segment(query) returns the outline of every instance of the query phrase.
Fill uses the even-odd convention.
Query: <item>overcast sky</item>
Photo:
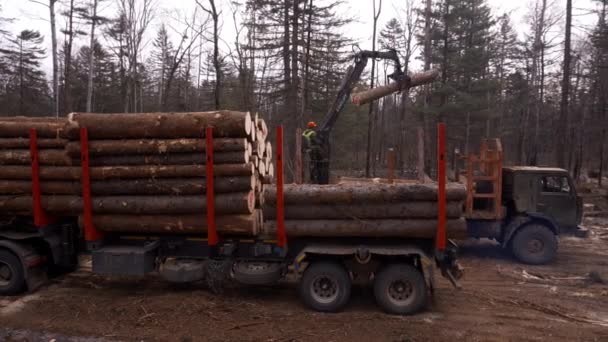
[[[47,55],[50,55],[50,25],[48,21],[48,8],[27,0],[0,0],[2,8],[0,16],[15,19],[5,27],[14,33],[24,29],[34,29],[39,31],[44,35],[47,48]],[[373,11],[372,6],[373,0],[347,0],[342,8],[345,14],[356,19],[347,29],[346,33],[356,40],[362,48],[371,49],[371,26]],[[512,19],[512,23],[521,35],[527,28],[525,17],[533,0],[488,0],[496,15],[504,13],[509,13]],[[192,12],[195,6],[195,0],[157,0],[156,18],[148,31],[148,41],[153,37],[158,26],[164,21],[170,21],[171,12],[177,10],[183,13]],[[596,24],[597,18],[592,12],[597,7],[597,3],[590,0],[573,0],[574,14],[574,37],[586,35],[588,30]],[[233,43],[235,35],[229,0],[217,0],[218,5],[221,9],[224,23],[222,27],[222,37],[229,43]],[[380,29],[390,18],[398,16],[405,0],[384,0],[378,26]],[[115,14],[114,0],[105,0],[101,9],[103,15],[111,17]],[[560,12],[564,12],[566,0],[548,0],[555,2],[555,6]],[[58,39],[60,42],[63,38],[59,31],[65,24],[64,20],[58,15]],[[44,67],[47,72],[51,69],[50,57],[44,62]],[[414,0],[418,4],[424,0]],[[91,0],[80,0],[88,3]],[[39,0],[45,3],[49,0]],[[63,3],[68,0],[58,0]],[[61,12],[60,6],[56,12]],[[198,0],[204,3],[207,0]],[[89,29],[82,27],[85,31]],[[78,43],[86,44],[84,41]]]

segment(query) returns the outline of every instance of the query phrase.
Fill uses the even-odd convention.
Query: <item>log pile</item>
[[[206,151],[204,131],[207,126],[214,127],[214,189],[218,232],[226,234],[256,234],[262,221],[261,208],[263,182],[270,183],[273,173],[271,144],[267,141],[268,129],[263,119],[245,112],[215,111],[216,112],[115,114],[71,113],[67,119],[53,121],[38,119],[14,118],[0,121],[0,142],[0,213],[32,214],[32,185],[28,134],[31,127],[36,128],[38,133],[42,205],[50,214],[79,216],[83,210],[81,181],[80,150],[80,127],[87,127],[89,142],[89,158],[94,225],[98,230],[140,233],[203,233],[206,229]]]
[[[351,184],[321,185],[286,185],[284,189],[285,213],[285,225],[287,236],[314,237],[387,237],[434,238],[437,226],[437,184],[377,184],[353,183]],[[447,214],[448,220],[447,229],[449,238],[461,238],[466,234],[466,224],[462,218],[462,204],[466,194],[465,189],[459,184],[450,184],[447,189]],[[276,233],[276,187],[267,187],[264,194],[265,200],[263,211],[265,220],[263,233],[271,235]]]

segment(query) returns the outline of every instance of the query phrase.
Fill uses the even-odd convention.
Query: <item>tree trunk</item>
[[[285,228],[288,237],[373,237],[393,237],[424,238],[426,239],[435,237],[437,228],[437,221],[432,219],[426,220],[422,219],[396,220],[385,219],[385,220],[291,220],[285,221]],[[464,219],[447,220],[447,234],[448,238],[466,238],[466,223]],[[265,234],[272,235],[276,234],[276,221],[265,221],[263,231]]]
[[[370,168],[372,161],[372,142],[373,126],[375,122],[374,105],[373,99],[369,104],[368,113],[367,139],[366,150],[366,161],[365,176],[370,178]],[[382,0],[379,0],[379,7],[376,13],[376,0],[372,0],[373,2],[373,14],[372,47],[372,51],[375,51],[376,41],[377,22],[381,12],[382,4]],[[374,87],[376,63],[375,59],[372,59],[371,75],[370,88],[373,89]]]
[[[53,97],[52,104],[53,110],[55,117],[59,118],[59,80],[58,82],[59,74],[58,60],[57,47],[56,26],[55,13],[55,4],[58,0],[49,0],[50,23],[51,27],[51,36],[52,52],[53,74]]]
[[[119,114],[74,113],[69,115],[65,134],[71,138],[78,138],[80,127],[87,127],[89,139],[160,138],[199,138],[203,136],[205,128],[211,125],[214,129],[214,137],[249,137],[253,125],[249,112],[223,111],[184,113],[153,113]]]
[[[189,153],[181,153],[177,154],[151,155],[126,155],[104,156],[90,157],[90,166],[126,166],[149,165],[202,165],[206,164],[206,158],[205,154]],[[218,153],[214,154],[214,163],[219,164],[244,164],[249,163],[250,155],[248,152],[243,151],[239,152],[232,152]],[[71,165],[79,165],[80,159],[73,159]],[[0,152],[0,166],[2,163],[2,152]]]
[[[0,138],[0,149],[29,149],[30,143],[29,138],[21,137],[15,138]],[[37,139],[37,145],[38,149],[50,149],[63,148],[67,145],[67,140],[63,139],[51,139],[44,138],[40,139]]]
[[[92,197],[92,209],[94,213],[105,214],[152,214],[156,215],[177,214],[206,213],[207,205],[206,196],[117,196],[113,197]],[[249,214],[253,212],[255,201],[255,194],[253,190],[246,193],[228,193],[218,194],[214,197],[215,201],[215,213],[219,215],[228,214]],[[66,215],[77,215],[83,211],[82,196],[43,196],[42,201],[42,207],[50,213]],[[32,213],[32,196],[0,196],[0,212],[8,212]]]
[[[112,180],[92,181],[91,186],[92,196],[147,195],[206,195],[206,178],[177,178],[175,179],[134,179],[124,180],[118,179]],[[258,178],[254,176],[238,176],[234,177],[214,177],[214,193],[247,192],[253,190]],[[41,194],[52,195],[82,195],[81,181],[42,181],[41,186]],[[32,194],[31,180],[0,180],[0,195]]]
[[[52,118],[44,120],[16,120],[12,121],[4,120],[0,121],[0,137],[5,138],[29,138],[30,129],[36,129],[38,138],[57,138],[62,135],[64,129],[65,121]]]
[[[340,219],[345,220],[350,219],[384,219],[393,218],[397,219],[410,218],[436,218],[438,210],[437,206],[437,202],[427,201],[409,201],[411,202],[399,203],[341,204],[330,205],[316,204],[294,204],[285,206],[285,220],[291,220]],[[447,203],[447,217],[452,218],[459,218],[462,214],[462,204],[459,200]],[[263,207],[264,219],[273,220],[276,218],[276,207],[268,204]]]
[[[179,166],[123,166],[101,167],[91,167],[90,170],[91,179],[95,180],[116,179],[161,178],[174,178],[205,177],[206,169],[204,165],[181,165]],[[81,176],[81,167],[40,167],[40,178],[44,180],[80,180]],[[231,176],[250,176],[254,174],[254,169],[252,164],[222,164],[214,166],[214,175],[218,177]],[[5,166],[0,168],[0,179],[6,179],[27,180],[31,179],[31,167],[27,166]]]
[[[561,94],[559,122],[557,136],[558,137],[555,151],[556,151],[557,156],[556,160],[559,167],[566,168],[566,160],[569,144],[568,138],[569,134],[569,103],[570,81],[571,47],[572,6],[572,0],[567,0],[566,5],[566,23],[565,32],[564,55],[562,82],[562,90]]]
[[[437,184],[428,184],[366,184],[348,185],[344,184],[330,185],[308,185],[304,186],[294,185],[285,185],[284,192],[284,197],[286,205],[293,204],[362,204],[374,202],[381,203],[390,203],[408,201],[437,201]],[[446,191],[448,200],[458,201],[463,200],[466,195],[465,187],[459,184],[453,183],[448,185]],[[276,203],[276,187],[270,186],[265,189],[265,200],[267,204],[272,204]]]
[[[134,139],[130,140],[95,140],[89,141],[89,154],[92,156],[113,156],[135,154],[157,154],[161,155],[171,153],[183,153],[204,152],[206,148],[205,140],[201,139],[169,139],[165,140],[161,139]],[[250,146],[246,138],[217,138],[213,140],[214,153],[245,151],[250,151]],[[70,142],[66,144],[66,151],[71,156],[80,156],[80,142]],[[0,147],[2,143],[2,139],[0,139]]]
[[[92,0],[92,16],[91,20],[90,41],[89,48],[90,46],[89,57],[89,66],[87,84],[87,93],[86,112],[92,112],[93,85],[95,66],[95,51],[94,47],[95,43],[95,30],[97,19],[97,8],[98,0]]]
[[[200,215],[93,215],[93,223],[96,228],[103,231],[134,233],[201,234],[207,231],[207,216],[202,214]],[[242,215],[220,216],[216,217],[216,227],[218,234],[255,236],[260,226],[258,215],[254,214],[248,215]],[[82,215],[79,218],[79,226],[83,226]]]
[[[39,151],[38,156],[40,165],[67,166],[72,165],[72,161],[63,149],[49,149]],[[31,160],[30,151],[25,149],[20,150],[0,150],[0,165],[31,165]]]

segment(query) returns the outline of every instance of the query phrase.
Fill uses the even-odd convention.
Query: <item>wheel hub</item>
[[[538,239],[530,239],[527,244],[527,248],[530,253],[536,254],[542,252],[544,245],[542,241]]]
[[[8,264],[1,262],[0,263],[0,286],[7,286],[10,282],[12,278],[13,274],[11,269]]]
[[[312,283],[312,296],[317,302],[324,303],[329,303],[335,300],[338,296],[339,291],[338,286],[336,280],[328,276],[318,276]]]
[[[408,281],[397,280],[392,282],[388,288],[388,294],[390,299],[396,302],[400,302],[407,301],[411,297],[413,292],[413,288],[412,284]]]

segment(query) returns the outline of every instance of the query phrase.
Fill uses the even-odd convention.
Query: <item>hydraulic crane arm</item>
[[[397,52],[392,49],[384,51],[371,51],[363,50],[356,53],[354,57],[354,64],[348,67],[344,78],[341,84],[337,95],[318,130],[321,140],[327,139],[330,132],[338,118],[346,103],[350,98],[353,88],[360,79],[369,58],[390,60],[394,62],[394,72],[387,77],[399,82],[405,77],[407,77],[401,69],[401,66]]]

